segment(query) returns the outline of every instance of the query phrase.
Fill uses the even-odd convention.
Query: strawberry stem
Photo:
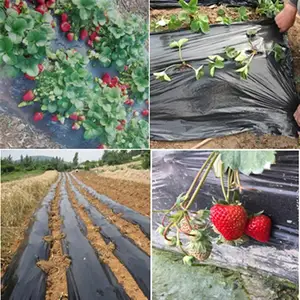
[[[163,235],[163,236],[166,240],[170,241],[172,240],[168,238],[167,235],[170,228],[173,224],[174,223],[169,223],[165,229]]]
[[[228,197],[227,197],[225,188],[224,183],[224,165],[222,161],[221,166],[221,174],[220,178],[221,186],[224,198],[225,198],[226,202],[228,202]]]
[[[214,152],[213,151],[213,156],[211,157],[210,162],[198,185],[191,198],[185,209],[187,211],[189,208],[193,203],[198,193],[202,187],[209,173],[212,168],[214,163],[216,160],[218,156],[218,153]],[[205,161],[208,162],[209,160]]]
[[[186,200],[188,200],[188,199],[190,195],[190,194],[194,188],[196,183],[198,180],[203,171],[209,162],[209,160],[213,157],[214,153],[214,152],[210,154],[208,158],[205,162],[200,169],[197,174],[188,191],[185,196]]]

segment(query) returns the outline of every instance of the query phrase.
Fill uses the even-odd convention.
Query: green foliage
[[[122,72],[120,78],[121,82],[127,85],[129,85],[132,97],[136,99],[137,102],[141,102],[147,100],[149,97],[149,73],[148,58],[145,62],[145,60],[138,60],[132,64],[130,66],[127,71]]]
[[[275,2],[272,0],[258,0],[258,6],[256,9],[256,13],[258,13],[260,15],[265,16],[272,19],[283,9],[284,5],[281,1],[277,0]]]
[[[271,164],[275,163],[275,151],[270,150],[266,151],[256,150],[251,151],[220,151],[221,156],[221,160],[224,164],[224,168],[225,172],[229,167],[233,170],[238,170],[243,173],[247,175],[251,173],[257,174],[261,174],[264,170],[270,168]]]
[[[58,5],[59,9],[55,12],[59,14],[67,10],[69,13],[72,31],[78,37],[80,30],[85,28],[90,34],[96,30],[96,27],[100,26],[98,33],[100,37],[100,41],[94,41],[94,51],[90,51],[89,58],[98,59],[104,67],[109,67],[114,62],[118,70],[123,70],[124,66],[128,66],[145,55],[145,42],[148,36],[147,23],[141,17],[134,15],[122,16],[117,10],[113,2],[109,0],[72,0],[72,4],[59,0]]]
[[[213,77],[214,77],[215,71],[217,69],[223,69],[224,67],[224,58],[218,55],[214,55],[216,56],[209,56],[209,68],[210,76]]]
[[[168,20],[164,18],[158,21],[154,24],[152,24],[152,29],[156,30],[161,27],[165,27],[167,26],[169,30],[174,30],[178,29],[182,27],[189,27],[192,31],[197,32],[208,33],[210,28],[209,27],[209,21],[208,16],[203,14],[199,13],[198,8],[198,0],[192,0],[187,3],[185,0],[179,0],[179,3],[182,9],[177,15],[173,14]]]
[[[144,151],[142,155],[142,168],[145,169],[150,169],[150,163],[151,165],[150,156],[150,151]]]
[[[41,14],[31,9],[24,8],[19,15],[14,9],[6,9],[0,8],[0,61],[1,69],[0,76],[15,77],[21,72],[26,73],[30,76],[36,77],[39,73],[38,64],[42,63],[46,54],[46,50],[54,36],[54,31],[51,25],[52,17],[49,13]]]
[[[126,149],[145,149],[149,148],[149,143],[148,139],[149,135],[149,123],[144,120],[139,120],[136,118],[132,118],[128,123],[123,131],[117,133],[116,138],[111,148]]]
[[[276,43],[274,43],[272,51],[274,53],[274,57],[276,61],[277,62],[278,62],[282,61],[285,57],[286,56],[283,47]]]
[[[231,25],[232,23],[232,18],[228,16],[226,16],[226,14],[224,10],[223,9],[219,9],[217,13],[218,15],[217,19],[216,20],[216,21],[221,23],[222,24],[227,25]]]
[[[103,164],[112,165],[118,165],[133,161],[133,157],[140,155],[145,151],[135,150],[129,151],[125,150],[121,150],[115,151],[111,150],[109,151],[105,151],[104,156],[103,154],[102,160]]]

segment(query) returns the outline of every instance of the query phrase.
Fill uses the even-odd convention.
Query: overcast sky
[[[46,156],[55,157],[57,156],[62,158],[66,161],[72,161],[74,156],[77,151],[79,155],[79,162],[83,162],[87,160],[98,160],[103,156],[104,152],[104,150],[64,150],[56,149],[50,150],[52,149],[40,150],[27,150],[21,149],[23,150],[1,150],[1,156],[4,157],[8,157],[10,154],[14,160],[19,160],[21,155],[26,156],[26,155],[31,156]]]

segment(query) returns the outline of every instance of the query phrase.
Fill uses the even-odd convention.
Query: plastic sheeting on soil
[[[247,6],[256,7],[259,1],[251,0],[203,0],[205,1],[201,0],[197,2],[199,6],[219,5],[242,6]],[[150,0],[150,7],[154,9],[173,8],[180,7],[179,2],[178,0]],[[190,2],[190,0],[185,0],[185,2]]]
[[[281,45],[285,45],[284,36],[280,34],[276,25],[269,22],[234,24],[230,26],[212,25],[209,34],[193,33],[187,30],[151,34],[151,140],[187,140],[223,136],[248,131],[252,131],[258,134],[270,134],[290,136],[296,136],[297,128],[293,115],[300,101],[295,89],[292,73],[291,55],[290,50],[286,48],[286,57],[284,63],[280,64],[275,61],[273,55],[266,55],[266,49],[271,49],[273,41]],[[171,82],[161,81],[154,78],[153,73],[163,71],[166,67],[180,62],[177,48],[170,49],[169,45],[172,41],[184,38],[190,39],[183,47],[182,53],[186,62],[198,68],[201,64],[207,66],[207,57],[211,55],[224,55],[224,47],[232,46],[239,50],[248,50],[249,46],[246,34],[249,29],[261,29],[252,41],[262,54],[255,56],[250,66],[250,72],[247,80],[242,80],[234,71],[234,64],[230,62],[225,62],[225,68],[216,70],[215,77],[209,77],[207,68],[204,77],[197,81],[193,70],[169,70]]]
[[[271,240],[267,245],[274,246],[279,249],[298,249],[298,191],[299,187],[298,168],[298,152],[294,151],[278,151],[276,155],[276,164],[272,166],[270,170],[265,170],[261,175],[252,175],[248,176],[241,174],[240,178],[242,186],[245,188],[241,195],[241,201],[247,210],[255,213],[263,210],[265,214],[271,217],[273,226]],[[208,156],[210,152],[204,151],[179,151],[175,152],[171,151],[154,151],[153,159],[152,192],[152,210],[159,210],[166,209],[172,206],[179,194],[183,192],[187,191],[198,171]],[[211,207],[212,203],[212,198],[218,199],[222,199],[222,193],[220,185],[220,179],[215,177],[214,172],[210,172],[206,182],[198,195],[192,207],[192,211]],[[153,213],[153,231],[157,227],[156,223],[161,223],[161,214]],[[253,239],[246,246],[256,243]]]
[[[86,231],[82,227],[82,221],[78,222],[80,218],[74,211],[68,197],[65,184],[66,180],[64,175],[62,182],[60,194],[61,198],[60,207],[60,214],[63,219],[62,230],[66,236],[62,241],[64,252],[66,254],[71,258],[71,264],[67,271],[68,295],[69,299],[77,300],[84,299],[110,299],[114,300],[123,299],[128,300],[130,299],[122,288],[118,283],[112,271],[104,264],[100,262],[94,250],[81,230]]]
[[[48,260],[49,256],[49,244],[43,240],[43,237],[49,235],[50,233],[48,226],[48,214],[50,210],[51,201],[54,199],[55,194],[55,190],[60,179],[59,177],[58,181],[52,185],[49,192],[43,200],[41,206],[34,215],[33,222],[29,227],[22,243],[15,254],[2,279],[2,300],[19,300],[44,299],[46,292],[46,274],[35,264],[40,260]]]
[[[75,193],[78,203],[83,206],[88,214],[95,225],[100,227],[100,232],[103,237],[107,243],[112,242],[116,247],[113,253],[124,265],[136,281],[141,289],[145,295],[150,298],[150,260],[149,256],[136,246],[128,239],[121,234],[116,227],[107,221],[104,216],[81,195],[70,180],[68,177],[71,187],[72,191]]]
[[[36,87],[35,81],[27,80],[22,74],[16,78],[12,79],[6,79],[0,78],[0,112],[2,112],[16,116],[22,119],[25,123],[29,123],[36,128],[50,136],[53,141],[59,144],[64,148],[80,149],[83,148],[96,148],[100,144],[100,140],[85,140],[83,137],[84,129],[72,130],[72,120],[66,119],[65,123],[61,124],[58,122],[52,122],[51,119],[52,114],[46,113],[42,121],[36,122],[33,121],[33,114],[38,111],[40,111],[40,106],[38,102],[33,105],[21,108],[18,108],[18,104],[20,103],[25,92]],[[56,25],[55,30],[56,38],[51,44],[53,51],[60,49],[75,49],[84,56],[87,56],[87,52],[90,48],[86,45],[84,41],[75,41],[69,42],[66,38],[64,33],[60,31],[60,27]],[[96,61],[90,61],[87,67],[88,71],[92,73],[93,76],[101,77],[107,72],[112,76],[118,76],[119,74],[114,64],[108,68],[102,67],[100,63]],[[142,110],[147,108],[145,103],[140,103],[133,106],[133,110]],[[55,19],[56,23],[60,25],[60,22],[56,16]]]
[[[111,208],[115,213],[122,213],[121,218],[122,218],[134,224],[137,224],[148,238],[150,238],[150,219],[127,207],[121,204],[116,202],[104,195],[98,193],[93,189],[90,187],[86,185],[78,179],[72,173],[71,175],[73,179],[82,187],[86,190],[94,197]]]

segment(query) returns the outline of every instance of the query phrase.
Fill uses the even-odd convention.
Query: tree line
[[[97,167],[107,165],[117,165],[137,160],[141,160],[142,168],[146,169],[150,169],[150,151],[146,150],[132,150],[128,151],[124,150],[116,151],[105,151],[105,152],[102,158],[98,160],[86,161],[82,163],[79,163],[79,154],[80,153],[76,152],[73,158],[72,162],[68,162],[64,161],[64,159],[57,156],[49,159],[21,155],[19,160],[13,160],[12,156],[10,155],[4,158],[1,158],[1,174],[5,174],[13,172],[22,172],[37,170],[56,170],[60,172],[70,171],[75,169],[82,168],[86,170]]]

